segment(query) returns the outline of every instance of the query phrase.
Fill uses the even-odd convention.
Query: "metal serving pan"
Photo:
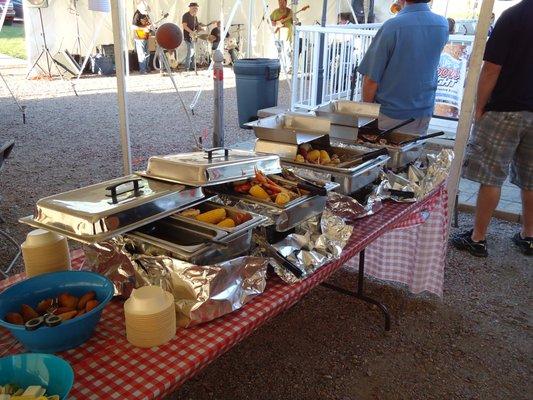
[[[188,187],[139,177],[131,175],[44,198],[37,202],[35,214],[21,219],[20,222],[36,227],[56,232],[75,240],[89,244],[103,241],[150,223],[203,200],[204,194],[201,188]]]
[[[257,138],[259,139],[282,143],[295,144],[301,144],[329,134],[331,125],[329,119],[325,118],[320,118],[312,115],[290,114],[280,114],[278,115],[269,117],[245,124],[247,126],[252,127]]]
[[[255,176],[255,169],[261,170],[266,174],[280,173],[281,169],[279,157],[274,155],[258,154],[254,152],[241,150],[232,150],[224,148],[216,148],[203,151],[171,155],[150,157],[146,171],[136,173],[144,177],[193,186],[207,186],[229,182]]]
[[[252,204],[259,214],[261,210],[265,210],[265,214],[274,219],[275,229],[279,232],[285,232],[297,226],[306,220],[323,212],[327,200],[327,196],[313,195],[304,195],[282,206],[278,205],[273,202],[270,202],[256,198],[250,195],[234,193],[225,185],[211,188],[214,192],[222,194],[228,198],[236,201],[241,201]],[[328,182],[325,187],[327,192],[334,190],[338,187],[337,183]],[[276,176],[276,180],[295,187],[297,184]]]
[[[256,143],[256,151],[278,154],[282,161],[282,165],[300,169],[305,169],[316,171],[321,174],[327,174],[327,178],[334,182],[338,183],[339,187],[335,190],[344,194],[350,194],[354,193],[373,181],[378,177],[383,168],[390,161],[390,156],[386,154],[381,155],[369,160],[365,160],[355,164],[344,167],[332,165],[321,165],[306,163],[299,163],[294,161],[296,155],[298,151],[298,145],[281,144],[273,142],[258,140]],[[356,159],[364,154],[372,151],[372,148],[361,146],[347,146],[346,144],[335,146],[330,145],[329,137],[321,137],[309,143],[314,147],[322,149],[327,151],[331,154],[337,154],[343,162]],[[344,143],[354,143],[354,141],[347,141]]]
[[[249,214],[250,219],[234,227],[219,227],[215,225],[196,220],[192,217],[188,217],[184,216],[179,213],[173,214],[171,218],[188,222],[194,221],[194,224],[208,228],[213,228],[230,233],[235,233],[244,229],[252,229],[260,225],[266,218],[260,215],[246,210],[242,210],[210,201],[207,201],[191,207],[204,212],[219,208],[225,209],[228,217],[231,218],[237,213]],[[191,208],[186,208],[184,211]]]
[[[198,265],[218,263],[241,255],[249,251],[252,243],[252,228],[248,227],[237,230],[233,233],[229,233],[217,227],[205,226],[194,221],[186,221],[173,217],[168,217],[144,226],[135,231],[128,233],[127,236],[143,243],[147,243],[162,249],[170,256]]]
[[[436,132],[422,136],[414,134],[393,132],[386,135],[387,144],[374,143],[363,141],[360,139],[356,142],[363,146],[373,148],[386,148],[388,151],[391,158],[386,166],[391,170],[396,171],[417,160],[422,155],[424,146],[428,138],[439,136],[443,134],[443,132]],[[403,144],[401,142],[407,142],[410,141],[412,142]],[[411,141],[415,139],[419,139],[417,141],[413,142]]]
[[[344,194],[349,195],[356,192],[377,179],[384,166],[390,161],[390,155],[380,155],[376,157],[350,166],[346,168],[331,166],[302,163],[298,163],[292,160],[282,160],[282,164],[299,169],[302,168],[307,169],[328,175],[332,182],[337,182],[340,186],[334,190]],[[369,152],[369,148],[362,148],[358,150],[339,147],[331,147],[329,150],[339,155],[349,156],[355,158]]]
[[[317,116],[327,118],[330,120],[332,125],[337,125],[357,128],[358,127],[369,122],[373,119],[377,118],[379,114],[380,105],[376,103],[371,103],[357,102],[346,100],[335,100],[328,104],[322,106],[316,109],[315,112]]]

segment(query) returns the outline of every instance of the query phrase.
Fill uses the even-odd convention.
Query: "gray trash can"
[[[239,124],[241,128],[246,128],[243,124],[256,120],[258,110],[265,108],[277,106],[279,83],[280,63],[278,59],[257,58],[252,59],[243,59],[235,61],[234,70],[236,78],[237,101],[238,107]]]

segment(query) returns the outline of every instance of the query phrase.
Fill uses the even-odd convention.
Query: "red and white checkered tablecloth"
[[[365,253],[365,273],[379,279],[398,282],[406,284],[411,292],[416,294],[426,291],[442,296],[443,290],[445,259],[448,233],[448,198],[445,188],[440,188],[438,195],[431,198],[421,210],[394,225],[393,229],[376,239],[367,249]],[[347,264],[353,267],[357,267],[358,259],[353,257]]]
[[[438,190],[422,202],[407,204],[386,203],[380,213],[360,221],[355,225],[354,232],[340,259],[325,266],[307,279],[294,285],[287,285],[275,278],[269,281],[265,292],[237,311],[205,324],[186,329],[178,329],[176,336],[168,343],[157,348],[145,349],[136,348],[127,342],[125,335],[122,301],[114,300],[107,306],[92,338],[77,348],[58,354],[70,362],[75,372],[75,382],[69,398],[74,400],[89,399],[156,399],[172,393],[182,384],[267,321],[293,305],[304,295],[327,278],[373,241],[403,221],[418,217],[418,212],[426,207],[434,197],[443,195]],[[8,349],[7,354],[21,353],[23,349],[6,330],[0,330],[0,354]],[[0,290],[24,278],[22,274],[0,282]],[[73,259],[73,268],[79,267],[84,257],[77,253]]]

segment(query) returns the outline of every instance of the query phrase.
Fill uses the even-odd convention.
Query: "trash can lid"
[[[260,58],[248,58],[236,60],[234,67],[234,73],[244,75],[265,75],[265,67],[271,70],[280,69],[280,62],[278,59]]]

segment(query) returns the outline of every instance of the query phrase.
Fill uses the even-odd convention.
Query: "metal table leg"
[[[381,310],[384,316],[385,320],[385,330],[389,331],[391,327],[391,319],[390,314],[386,306],[374,299],[369,297],[364,294],[364,272],[365,252],[364,248],[359,254],[359,266],[357,287],[357,291],[351,291],[338,286],[327,283],[322,283],[322,286],[335,291],[349,296],[354,297],[363,301],[378,306]]]

